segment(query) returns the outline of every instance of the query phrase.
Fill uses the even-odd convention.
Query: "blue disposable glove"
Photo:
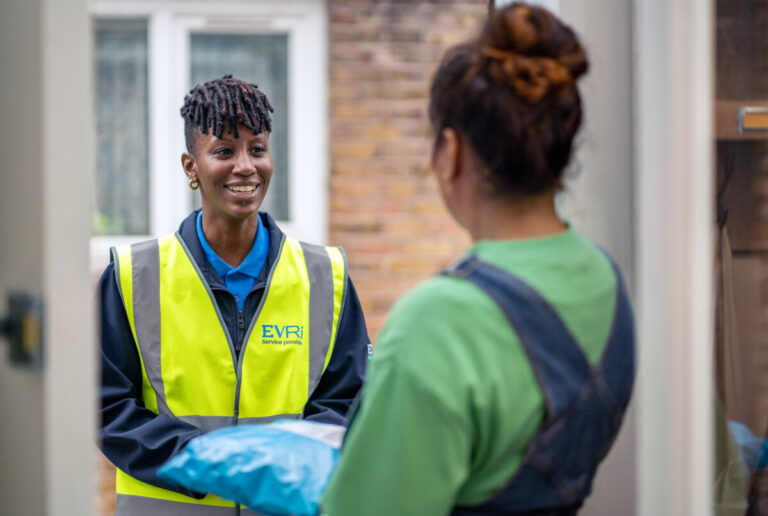
[[[243,425],[225,428],[197,437],[158,471],[158,476],[166,482],[204,493],[211,493],[246,506],[262,514],[277,515],[313,516],[318,513],[320,500],[336,464],[345,429],[339,426],[304,421],[286,420],[266,425]]]
[[[745,425],[741,423],[729,420],[728,424],[735,441],[739,448],[743,457],[747,464],[751,473],[754,473],[768,466],[768,441],[764,439],[754,436],[749,428]]]

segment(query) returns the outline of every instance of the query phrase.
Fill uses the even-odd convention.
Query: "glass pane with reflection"
[[[95,209],[93,225],[94,235],[146,235],[150,233],[149,209],[148,78],[147,20],[101,19],[96,22],[95,36],[97,139],[97,169]]]
[[[716,514],[768,515],[768,376],[768,0],[739,1],[716,0],[716,78],[715,97],[717,182],[716,297],[715,371],[718,399],[715,428],[716,444]]]

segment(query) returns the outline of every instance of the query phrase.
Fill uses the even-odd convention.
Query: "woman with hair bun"
[[[323,509],[328,516],[547,515],[575,515],[590,492],[596,469],[618,433],[630,397],[635,371],[633,318],[621,275],[612,258],[557,217],[554,201],[582,119],[582,105],[576,82],[588,69],[587,57],[574,31],[544,9],[515,3],[492,14],[478,38],[448,50],[432,82],[429,113],[435,136],[431,161],[441,194],[452,216],[470,233],[474,244],[455,265],[409,292],[395,305],[381,334],[358,410],[349,429],[340,464],[324,498]]]

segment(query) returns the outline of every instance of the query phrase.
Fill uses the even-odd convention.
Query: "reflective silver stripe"
[[[341,326],[342,319],[342,315],[346,303],[348,290],[349,275],[347,274],[348,266],[346,254],[342,247],[337,247],[341,255],[344,268],[344,275],[342,296],[341,299],[338,318],[336,322],[336,327],[335,336],[338,337]]]
[[[157,239],[153,239],[135,244],[131,246],[132,264],[132,281],[134,326],[139,347],[141,351],[144,367],[149,381],[157,395],[158,412],[173,415],[169,409],[166,400],[161,370],[160,317],[160,310],[159,247]]]
[[[271,423],[278,420],[283,419],[299,419],[301,416],[301,414],[281,414],[279,415],[268,416],[260,417],[255,417],[241,418],[237,421],[239,425],[246,424],[264,424]]]
[[[209,432],[221,428],[235,425],[235,418],[232,416],[180,416],[177,418],[192,425],[205,432]]]
[[[309,279],[310,287],[309,314],[309,388],[308,393],[310,397],[319,382],[323,371],[327,354],[329,349],[333,319],[334,303],[334,290],[333,273],[330,258],[325,248],[321,246],[301,242]]]
[[[115,506],[115,516],[218,516],[222,515],[231,516],[237,514],[235,504],[230,507],[225,507],[186,503],[139,496],[117,494]]]
[[[242,516],[266,516],[261,513],[257,513],[250,510],[242,506],[240,514]]]
[[[114,273],[117,286],[120,296],[124,306],[125,306],[125,299],[123,294],[121,278],[120,277],[120,268],[119,257],[118,252],[116,247],[111,247],[110,252],[111,260],[114,265]]]
[[[267,424],[282,419],[299,419],[302,414],[281,414],[277,415],[260,417],[241,418],[236,421],[234,417],[228,416],[179,416],[178,419],[193,425],[205,432],[209,432],[221,428],[232,426],[236,424]]]

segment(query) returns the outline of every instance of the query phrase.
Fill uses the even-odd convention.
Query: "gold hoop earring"
[[[197,190],[199,187],[199,181],[196,179],[190,179],[189,184],[189,188],[192,190]]]

